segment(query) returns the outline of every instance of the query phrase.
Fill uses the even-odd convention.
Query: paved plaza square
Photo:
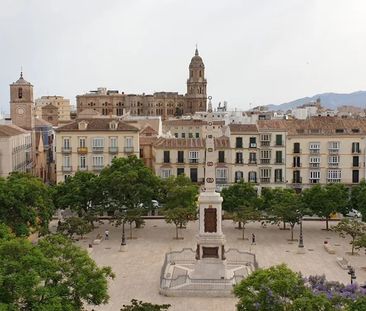
[[[173,225],[166,224],[164,220],[147,220],[143,229],[132,229],[135,239],[127,241],[127,252],[119,252],[121,237],[121,228],[116,228],[107,221],[93,232],[88,234],[87,238],[77,243],[86,248],[99,232],[102,236],[107,227],[110,232],[110,239],[102,241],[101,245],[94,245],[91,255],[98,265],[111,266],[116,275],[115,279],[110,281],[109,292],[111,297],[109,304],[93,308],[96,310],[115,311],[134,298],[153,303],[168,303],[172,305],[171,310],[181,311],[186,310],[235,310],[236,298],[200,298],[166,297],[159,295],[159,281],[161,268],[164,260],[165,253],[174,250],[180,250],[186,247],[196,249],[196,235],[198,231],[198,221],[189,223],[186,229],[180,231],[184,240],[174,240],[175,229]],[[265,229],[258,223],[247,224],[246,234],[248,238],[253,232],[256,236],[256,245],[251,246],[250,240],[241,241],[241,231],[236,229],[232,221],[226,220],[223,223],[223,230],[227,240],[227,249],[231,247],[246,251],[251,251],[255,253],[260,267],[267,267],[285,262],[292,270],[301,271],[304,275],[325,274],[328,280],[334,280],[349,283],[349,275],[336,262],[336,257],[346,257],[355,268],[358,283],[366,283],[366,256],[362,250],[358,256],[351,256],[345,253],[350,251],[349,239],[340,238],[336,233],[323,230],[325,223],[318,221],[305,221],[303,226],[306,254],[297,254],[297,242],[289,242],[290,230],[280,230],[277,225],[269,225]],[[323,247],[324,241],[328,241],[335,249],[335,254],[328,254]],[[297,239],[299,233],[297,225],[294,232]],[[331,226],[337,222],[330,222]],[[128,237],[128,226],[126,232]]]

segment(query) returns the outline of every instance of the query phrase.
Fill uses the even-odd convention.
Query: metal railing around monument
[[[160,289],[171,289],[176,288],[187,283],[188,286],[180,287],[180,290],[217,290],[225,288],[229,290],[231,289],[233,285],[238,283],[248,275],[235,270],[233,278],[227,279],[191,279],[187,272],[181,275],[175,277],[166,271],[169,265],[183,264],[193,264],[196,262],[195,255],[196,254],[194,250],[190,248],[185,248],[180,251],[174,251],[170,252],[165,255],[164,262],[161,270],[160,281]],[[241,265],[251,270],[257,269],[258,265],[255,254],[249,252],[241,251],[231,248],[225,252],[226,261],[228,265]],[[207,287],[208,283],[210,287]]]

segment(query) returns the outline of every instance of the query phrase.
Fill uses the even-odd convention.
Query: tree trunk
[[[283,230],[286,230],[286,222],[284,220],[283,225]]]
[[[294,231],[293,233],[294,225],[295,224],[291,224],[290,226],[291,230],[291,241],[294,241],[294,236],[293,238]]]
[[[352,255],[354,255],[354,243],[355,239],[353,236],[352,241],[351,245],[352,243]]]
[[[242,231],[242,239],[245,240],[245,227],[243,224]]]
[[[133,237],[132,230],[132,222],[130,222],[130,239],[134,238]]]
[[[329,231],[329,217],[326,217],[326,230]]]
[[[242,229],[242,224],[239,220],[238,225],[238,229]]]
[[[178,241],[179,238],[179,234],[178,236],[179,230],[178,232],[179,228],[178,230],[178,225],[176,225],[176,238]]]

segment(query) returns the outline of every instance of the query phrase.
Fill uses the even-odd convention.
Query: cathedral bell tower
[[[205,78],[205,67],[202,59],[199,55],[198,49],[196,48],[194,57],[191,60],[189,67],[189,77],[187,81],[186,106],[184,113],[192,114],[198,111],[206,111],[207,101],[207,82]]]
[[[21,71],[20,78],[15,82],[10,85],[10,114],[12,121],[12,123],[24,129],[28,130],[32,130],[34,126],[33,110],[34,106],[33,95],[33,85],[25,80],[23,77],[23,73]]]

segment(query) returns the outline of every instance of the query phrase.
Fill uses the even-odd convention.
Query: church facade
[[[153,94],[142,94],[138,95],[121,93],[115,90],[108,90],[105,88],[99,88],[95,91],[90,92],[76,97],[77,101],[77,113],[87,110],[92,110],[97,112],[103,116],[121,116],[127,113],[136,116],[142,115],[146,116],[160,116],[164,119],[174,116],[193,114],[198,111],[206,111],[207,101],[207,82],[205,76],[205,67],[197,47],[189,65],[189,75],[187,81],[187,91],[184,95],[177,92],[156,92]]]

